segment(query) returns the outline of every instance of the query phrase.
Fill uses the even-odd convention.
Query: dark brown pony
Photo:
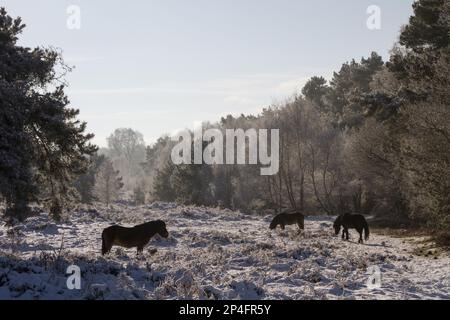
[[[343,229],[342,234],[342,239],[349,240],[349,234],[348,229],[356,229],[360,235],[358,243],[363,243],[362,235],[364,230],[364,233],[366,242],[369,238],[369,227],[367,222],[364,216],[360,214],[354,214],[346,213],[346,214],[338,216],[334,223],[335,234],[338,235],[342,225]]]
[[[286,225],[290,225],[297,224],[300,230],[304,230],[304,216],[301,212],[293,210],[291,211],[285,211],[275,216],[270,225],[271,230],[275,229],[278,225],[280,226],[282,230],[284,230]]]
[[[115,225],[104,229],[102,233],[102,255],[108,253],[114,244],[120,246],[127,248],[137,247],[137,252],[138,254],[142,253],[145,246],[155,234],[159,234],[162,237],[167,238],[169,234],[168,233],[165,222],[158,220],[139,225],[129,228]]]

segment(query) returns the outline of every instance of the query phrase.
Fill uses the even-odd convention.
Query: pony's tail
[[[364,232],[365,240],[367,241],[369,238],[370,233],[369,228],[367,221],[364,221]]]

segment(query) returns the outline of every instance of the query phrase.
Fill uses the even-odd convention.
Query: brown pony
[[[137,252],[138,254],[142,253],[145,246],[155,234],[159,234],[162,237],[167,238],[169,234],[168,233],[165,222],[159,220],[155,221],[149,222],[130,228],[115,225],[104,229],[102,233],[102,255],[104,255],[110,251],[113,245],[121,246],[127,248],[137,247]]]

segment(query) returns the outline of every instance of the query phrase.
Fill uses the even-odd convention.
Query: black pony
[[[297,224],[299,228],[299,230],[304,230],[304,216],[300,211],[294,210],[287,210],[277,215],[272,221],[270,225],[271,230],[275,229],[278,225],[280,226],[282,230],[284,230],[286,225],[290,225]]]
[[[348,229],[356,229],[360,235],[358,243],[363,243],[362,233],[364,232],[366,242],[369,238],[369,228],[366,220],[363,215],[359,214],[352,214],[346,213],[346,214],[338,216],[334,223],[335,234],[338,235],[342,226],[343,226],[342,237],[343,240],[345,235],[345,239],[349,241],[349,234]]]

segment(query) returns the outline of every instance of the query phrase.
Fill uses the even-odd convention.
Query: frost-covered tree
[[[95,188],[95,194],[97,198],[100,202],[105,203],[108,207],[112,201],[116,200],[119,195],[120,190],[123,186],[122,179],[119,175],[119,171],[115,170],[112,163],[110,159],[105,159],[100,167],[95,180],[96,181]]]
[[[420,0],[413,3],[414,14],[401,33],[399,42],[393,52],[386,67],[375,76],[371,84],[372,92],[367,97],[369,115],[374,115],[378,122],[368,122],[353,136],[351,144],[353,151],[353,168],[360,168],[361,178],[383,206],[388,215],[407,216],[428,226],[433,231],[435,238],[446,244],[450,243],[450,182],[450,115],[449,111],[450,99],[450,2],[441,0]]]
[[[145,182],[142,180],[136,184],[133,190],[133,200],[136,206],[137,205],[141,205],[145,204],[146,198],[146,189]]]
[[[62,78],[67,70],[59,53],[51,49],[22,47],[17,44],[18,38],[25,26],[19,18],[13,19],[4,8],[0,8],[0,193],[6,202],[6,216],[24,219],[28,211],[28,203],[45,197],[55,218],[59,217],[66,201],[71,194],[70,190],[71,182],[86,170],[88,156],[96,152],[96,147],[88,142],[94,135],[85,133],[86,123],[77,120],[78,110],[69,107],[69,101],[64,92],[65,84]]]
[[[143,176],[143,169],[141,164],[145,161],[146,149],[144,139],[141,133],[130,128],[118,128],[107,139],[108,146],[107,153],[108,157],[112,160],[115,168],[120,171],[124,181],[125,189],[132,191],[136,183]]]
[[[139,132],[129,128],[121,128],[115,130],[113,134],[112,134],[107,138],[108,146],[110,150],[111,156],[118,157],[124,157],[130,166],[136,162],[136,158],[141,158],[145,153],[145,143],[143,137],[143,135]],[[137,162],[142,161],[141,159],[138,159]]]

